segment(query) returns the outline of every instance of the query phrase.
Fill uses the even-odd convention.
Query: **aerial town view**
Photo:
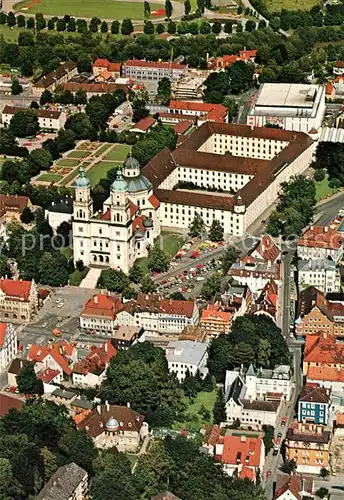
[[[124,0],[0,0],[0,500],[344,500],[344,0]]]

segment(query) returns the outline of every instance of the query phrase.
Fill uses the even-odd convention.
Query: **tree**
[[[328,495],[329,491],[328,489],[324,487],[320,487],[315,493],[316,497],[323,499],[324,498]]]
[[[172,22],[174,21],[169,21],[167,28],[168,33],[171,34],[175,34],[176,32],[177,26],[176,28],[176,23]]]
[[[120,29],[120,23],[116,20],[112,22],[111,27],[111,33],[114,34],[118,34]]]
[[[103,21],[101,24],[101,32],[103,33],[107,33],[108,31],[108,25],[106,21]]]
[[[223,241],[224,232],[222,224],[217,219],[213,219],[209,233],[209,238],[211,241],[216,242]]]
[[[52,158],[50,152],[43,148],[41,149],[33,150],[29,155],[27,161],[29,167],[32,173],[32,175],[36,175],[41,170],[47,170],[52,164]]]
[[[173,8],[172,4],[170,0],[165,0],[165,11],[167,19],[170,20],[171,15],[172,17]]]
[[[150,34],[154,34],[154,26],[152,22],[150,21],[146,21],[144,25],[144,33],[150,35]]]
[[[165,32],[165,28],[164,24],[160,23],[156,25],[156,32],[157,34],[161,34]]]
[[[212,26],[212,33],[217,34],[221,33],[222,28],[222,24],[219,22],[214,22]]]
[[[31,17],[27,19],[26,25],[27,29],[34,29],[35,27],[35,19],[32,17]]]
[[[239,257],[239,253],[237,249],[236,248],[232,246],[228,246],[223,254],[221,258],[221,268],[223,272],[223,274],[227,274],[230,268],[238,258]]]
[[[49,20],[48,18],[48,22],[47,24],[48,30],[55,30],[55,22],[51,17]]]
[[[265,367],[269,367],[271,354],[271,343],[266,339],[261,339],[259,340],[258,351],[257,364],[260,366]]]
[[[224,32],[228,34],[232,33],[232,26],[233,26],[231,22],[226,22],[224,25]]]
[[[329,472],[326,468],[322,467],[320,471],[320,475],[323,479],[324,478],[328,477],[330,473]]]
[[[141,120],[143,118],[145,118],[149,116],[149,111],[146,107],[146,100],[140,97],[135,97],[132,103],[133,116],[132,118],[133,122],[137,122]]]
[[[315,172],[314,177],[315,181],[320,182],[323,180],[324,180],[326,173],[324,169],[317,169]]]
[[[214,273],[204,281],[201,290],[201,296],[206,300],[210,300],[215,294],[215,293],[220,291],[221,289],[221,277],[218,273]]]
[[[66,30],[66,21],[64,19],[60,18],[59,18],[56,23],[56,29],[58,32],[62,32]]]
[[[16,18],[13,12],[9,12],[7,16],[7,25],[10,27],[14,27],[16,24]]]
[[[213,421],[215,424],[219,424],[226,421],[227,420],[226,415],[226,411],[224,398],[224,394],[222,389],[218,389],[217,393],[217,397],[213,408]]]
[[[34,220],[34,216],[31,211],[29,207],[25,207],[20,217],[21,222],[25,224],[29,224]]]
[[[185,0],[184,3],[184,8],[185,16],[188,16],[190,14],[191,10],[191,5],[190,0]]]
[[[174,300],[185,301],[187,300],[184,295],[180,292],[178,291],[174,291],[176,292],[172,292],[169,296],[170,299]]]
[[[92,72],[92,59],[87,55],[81,55],[78,57],[77,64],[78,71],[79,73],[88,72]],[[86,92],[83,90],[79,90],[75,93],[77,94],[81,92],[86,96]],[[87,102],[87,97],[85,101],[80,103],[80,104],[84,104]],[[79,104],[79,103],[77,103],[74,98],[74,104]]]
[[[70,116],[67,120],[65,126],[66,129],[72,130],[75,135],[75,139],[94,139],[96,135],[94,128],[88,115],[84,113],[77,113]]]
[[[159,248],[159,246],[155,245],[150,249],[148,259],[148,267],[151,271],[160,273],[163,272],[167,271],[169,267],[169,260],[166,254],[163,249]]]
[[[123,273],[120,269],[119,271],[111,269],[107,269],[102,271],[97,284],[97,288],[105,288],[110,291],[120,293],[129,285],[129,280],[128,276]]]
[[[81,89],[78,89],[74,96],[74,104],[77,105],[87,104],[87,96],[85,91]]]
[[[205,4],[204,0],[197,0],[197,7],[199,12],[203,14],[204,12],[204,8]]]
[[[30,104],[30,109],[37,109],[35,110],[39,109],[39,105],[38,105],[37,101],[32,101]]]
[[[125,19],[122,21],[121,30],[122,35],[130,35],[134,30],[132,23],[130,19]]]
[[[143,276],[143,272],[142,267],[139,266],[137,262],[135,262],[133,266],[130,270],[129,273],[129,277],[130,281],[134,282],[135,284],[139,284]]]
[[[159,80],[158,84],[157,97],[160,104],[164,105],[168,105],[170,100],[171,94],[171,83],[169,78],[164,77],[160,80]]]
[[[211,31],[211,26],[207,21],[206,23],[205,21],[200,24],[200,28],[199,30],[201,34],[209,34]]]
[[[145,0],[144,3],[144,17],[146,21],[149,19],[151,12],[150,6],[149,2]]]
[[[68,268],[68,264],[66,258],[59,252],[57,251],[53,253],[44,252],[39,262],[39,282],[42,284],[52,286],[63,286],[67,284],[69,277]]]
[[[36,134],[39,130],[39,126],[38,119],[36,114],[33,110],[29,109],[24,111],[17,111],[12,117],[10,121],[9,128],[13,133],[17,137],[23,137],[32,136]]]
[[[192,237],[197,237],[202,235],[205,230],[205,224],[202,218],[199,214],[196,214],[193,220],[190,225],[189,230],[189,235]]]
[[[76,30],[76,20],[74,18],[70,18],[67,24],[67,31],[70,32],[75,32]]]
[[[231,122],[233,121],[234,116],[236,116],[238,112],[238,106],[235,100],[234,100],[227,97],[223,99],[222,103],[226,108],[227,106],[228,114],[228,121]]]
[[[245,31],[250,32],[254,31],[256,28],[256,24],[255,22],[251,20],[247,20],[245,26]]]
[[[212,392],[215,389],[216,385],[216,381],[214,377],[209,373],[207,373],[202,383],[202,391],[208,392]]]
[[[235,345],[230,358],[231,364],[236,366],[245,365],[247,366],[254,362],[255,356],[255,352],[253,348],[250,344],[244,342],[240,342]]]
[[[287,460],[281,465],[280,470],[285,473],[289,474],[293,474],[296,472],[297,466],[297,465],[294,459],[290,460]]]
[[[20,84],[18,79],[16,78],[12,78],[11,90],[11,94],[14,95],[16,95],[21,94],[21,93],[23,90],[22,86]]]
[[[0,499],[3,500],[11,500],[11,499],[23,497],[24,492],[18,480],[14,477],[12,469],[10,460],[7,458],[0,458]]]
[[[26,25],[25,17],[21,14],[17,16],[17,26],[20,27],[25,27]]]
[[[249,90],[253,85],[253,75],[254,71],[253,67],[249,64],[242,61],[237,61],[229,67],[228,71],[229,79],[230,79],[229,84],[230,90],[235,94]]]
[[[73,462],[85,469],[88,473],[92,473],[93,469],[92,462],[97,456],[97,452],[95,448],[91,437],[89,437],[86,431],[81,431],[70,427],[67,431],[63,433],[59,441],[58,445],[60,449],[68,459],[68,461]]]
[[[274,427],[270,425],[263,425],[262,428],[264,432],[263,443],[264,441],[265,449],[265,455],[267,456],[269,452],[273,447],[274,445],[273,441],[274,437]]]
[[[141,292],[146,294],[155,293],[157,288],[156,284],[153,281],[149,275],[147,275],[143,277],[141,281]]]
[[[3,278],[10,278],[12,273],[10,268],[8,259],[2,252],[0,255],[0,277]]]
[[[48,90],[44,90],[40,98],[40,104],[43,105],[48,104],[46,103],[51,103],[53,102],[53,98],[52,93]]]
[[[35,394],[42,395],[44,392],[43,386],[43,382],[37,378],[35,373],[34,368],[35,363],[29,362],[23,366],[20,373],[17,377],[17,384],[19,392],[23,394]]]
[[[89,27],[90,31],[94,33],[98,32],[99,25],[101,24],[101,20],[97,17],[93,17],[90,22]]]
[[[45,29],[47,25],[46,21],[42,14],[36,14],[36,27],[37,31],[40,31]]]

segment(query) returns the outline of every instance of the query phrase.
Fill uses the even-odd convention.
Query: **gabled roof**
[[[141,119],[141,120],[133,125],[130,130],[139,130],[143,132],[145,132],[149,130],[150,128],[156,124],[156,120],[152,117],[148,117]]]
[[[156,209],[160,207],[160,203],[158,199],[157,199],[155,195],[151,195],[148,199],[149,203],[153,206],[154,209]]]
[[[325,382],[344,382],[344,369],[342,368],[338,369],[337,367],[331,367],[325,365],[321,366],[309,366],[307,374],[307,380],[312,381],[316,381],[320,383]]]
[[[39,372],[36,375],[38,379],[42,380],[43,383],[49,383],[61,372],[58,370],[53,369],[49,368],[46,368],[46,369]]]
[[[173,130],[179,135],[181,135],[183,134],[193,126],[193,121],[189,120],[183,120],[173,126]]]
[[[106,429],[106,424],[110,418],[116,419],[119,425],[118,429],[121,431],[133,431],[139,432],[142,426],[144,420],[144,416],[134,411],[126,406],[110,405],[98,405],[88,416],[79,423],[78,428],[86,430],[89,435],[94,438],[103,433]]]
[[[112,344],[110,338],[101,346],[91,346],[91,350],[84,359],[73,365],[73,373],[85,375],[89,373],[99,373],[103,371],[106,367],[110,360],[117,354],[117,350]]]
[[[32,283],[31,281],[16,280],[8,279],[4,279],[0,278],[0,289],[7,297],[23,301],[28,301],[29,299]]]
[[[22,213],[24,209],[29,204],[29,198],[26,196],[8,195],[0,194],[0,216],[4,215],[7,212],[13,212]],[[4,114],[4,109],[3,112]]]
[[[28,360],[38,362],[43,362],[46,357],[50,355],[65,374],[70,375],[72,372],[70,365],[72,363],[70,358],[75,348],[74,344],[69,344],[65,340],[56,343],[49,344],[48,346],[43,346],[32,344],[28,352],[27,357]]]
[[[309,386],[306,385],[302,388],[299,399],[300,402],[304,402],[317,403],[328,404],[330,400],[330,392],[326,388]]]
[[[118,297],[110,295],[96,294],[91,298],[87,301],[81,314],[81,317],[106,317],[110,319],[115,319],[117,311],[121,308],[121,301]]]
[[[220,461],[224,464],[228,464],[237,465],[241,464],[245,466],[256,468],[260,466],[260,457],[262,449],[262,442],[261,438],[255,438],[243,436],[236,436],[233,435],[229,436],[224,436],[224,442],[223,453]]]
[[[0,348],[1,350],[4,345],[6,336],[7,328],[8,323],[2,323],[1,321],[0,326]]]
[[[103,58],[98,58],[94,61],[93,66],[94,67],[99,67],[108,68],[109,62],[107,59]]]
[[[257,478],[256,477],[254,470],[252,468],[245,466],[243,466],[241,470],[239,475],[240,479],[244,479],[246,478],[252,481],[253,481]]]
[[[280,248],[276,244],[272,237],[268,234],[264,234],[256,246],[251,252],[251,254],[258,253],[263,260],[272,262],[273,263],[276,261],[280,254]]]
[[[300,247],[323,248],[336,250],[340,248],[343,244],[344,237],[341,233],[336,230],[326,226],[310,226],[303,234],[299,239],[296,246]]]
[[[344,343],[338,342],[335,336],[322,333],[314,335],[306,335],[306,341],[304,351],[304,362],[308,363],[313,362],[325,364],[344,364]]]
[[[74,497],[77,488],[87,475],[86,471],[73,462],[58,468],[56,472],[51,477],[45,486],[35,498],[38,500],[66,500]]]
[[[24,401],[23,401],[17,397],[11,395],[0,393],[0,418],[7,414],[9,410],[13,408],[19,411],[22,407],[24,405]]]

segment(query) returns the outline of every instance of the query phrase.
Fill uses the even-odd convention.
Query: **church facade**
[[[136,159],[130,157],[125,161],[123,169],[117,171],[117,177],[111,186],[109,198],[104,202],[102,211],[94,213],[89,180],[85,174],[83,167],[80,167],[79,175],[75,183],[75,197],[73,211],[73,240],[74,262],[82,260],[85,266],[119,269],[128,274],[136,259],[148,256],[148,248],[153,245],[155,239],[160,233],[160,203],[153,194],[152,184],[140,172],[140,166]]]

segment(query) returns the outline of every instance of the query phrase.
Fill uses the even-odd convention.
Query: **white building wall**
[[[321,259],[323,260],[329,257],[331,257],[334,261],[338,262],[341,257],[343,253],[343,244],[339,249],[335,249],[309,246],[297,245],[297,253],[299,258],[303,260],[316,260]]]
[[[6,328],[6,332],[3,346],[0,349],[0,372],[4,371],[6,368],[13,360],[16,356],[18,351],[17,342],[17,334],[12,324],[8,323]]]
[[[314,286],[324,293],[327,294],[327,293],[340,292],[341,288],[341,280],[340,276],[339,269],[332,270],[318,269],[316,270],[305,270],[299,271],[299,283],[301,287],[305,288],[309,286]]]

